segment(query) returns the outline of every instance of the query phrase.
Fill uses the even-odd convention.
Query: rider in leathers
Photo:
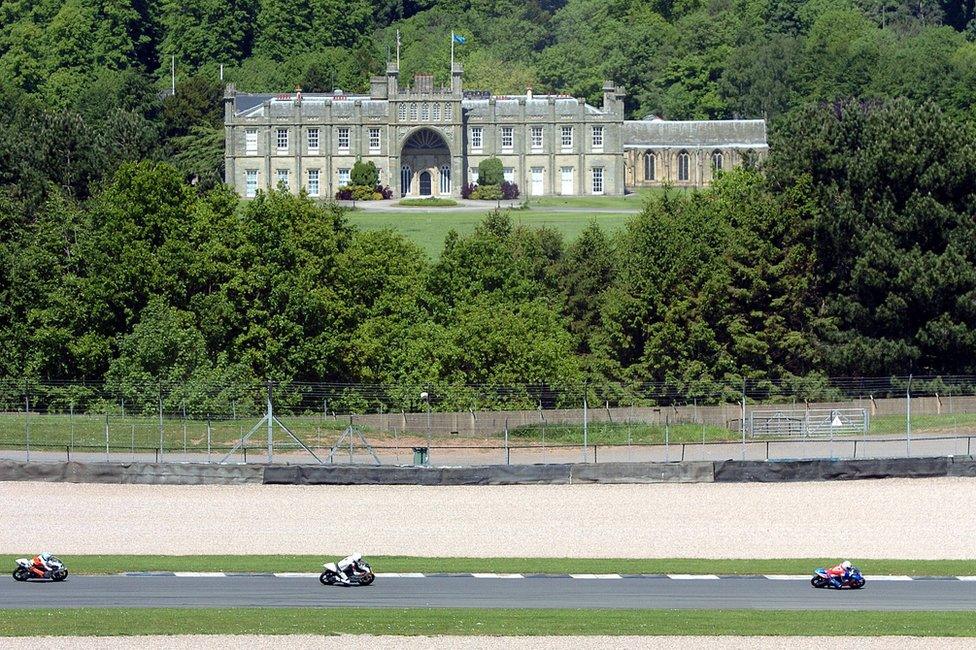
[[[49,578],[54,568],[51,564],[52,554],[44,552],[38,555],[33,558],[31,569],[32,572],[39,577],[44,578]]]
[[[338,578],[344,584],[350,584],[350,578],[356,574],[365,571],[360,564],[363,556],[359,553],[347,556],[337,563],[337,568],[339,569]]]

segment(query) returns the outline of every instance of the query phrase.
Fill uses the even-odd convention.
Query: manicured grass
[[[663,188],[642,189],[637,192],[623,196],[565,196],[527,197],[530,207],[549,208],[583,208],[608,209],[631,209],[636,211],[641,209],[646,199],[650,197],[659,195],[664,192]],[[679,189],[673,189],[672,191],[681,192],[687,190]]]
[[[624,445],[630,443],[663,443],[667,441],[673,443],[692,442],[710,441],[741,439],[740,433],[727,428],[710,425],[679,423],[667,426],[638,423],[593,423],[588,426],[587,439],[589,444],[613,444]],[[583,438],[582,425],[538,425],[525,426],[510,430],[510,440],[521,442],[539,442],[544,439],[547,443],[580,443]]]
[[[912,432],[917,433],[976,434],[976,414],[968,413],[945,413],[934,415],[911,415]],[[885,416],[876,416],[871,418],[869,428],[871,434],[897,434],[904,435],[906,431],[906,415],[887,415]]]
[[[421,248],[435,260],[441,254],[446,235],[452,229],[463,235],[470,234],[484,219],[487,211],[461,211],[446,209],[432,209],[406,208],[401,211],[360,211],[347,214],[349,222],[363,229],[391,229],[402,234]],[[621,213],[553,212],[542,209],[518,210],[502,210],[511,216],[513,223],[534,227],[549,227],[561,232],[566,243],[573,241],[594,220],[609,233],[622,229],[632,214]]]
[[[477,635],[507,636],[522,635],[663,635],[864,636],[899,635],[924,636],[976,636],[976,619],[971,612],[898,612],[854,611],[842,613],[843,624],[825,625],[832,615],[823,611],[745,610],[635,610],[505,609],[339,608],[326,610],[311,608],[239,608],[235,609],[119,608],[103,609],[75,608],[9,610],[0,619],[0,636],[68,635],[110,636],[194,634],[312,634]]]
[[[715,560],[686,558],[652,559],[500,558],[447,558],[439,557],[367,556],[376,572],[469,573],[516,573],[573,574],[577,573],[754,575],[759,574],[811,574],[815,568],[836,564],[837,558],[777,559],[727,559]],[[335,558],[318,555],[245,555],[160,556],[152,555],[62,555],[63,559],[73,574],[109,574],[144,571],[255,572],[317,572],[322,564]],[[870,575],[976,575],[976,560],[919,561],[909,560],[863,560],[848,558],[863,570],[870,580]],[[9,557],[11,567],[15,557],[25,557],[30,552]]]
[[[409,207],[443,207],[458,206],[457,201],[450,199],[432,197],[428,198],[403,199],[399,201],[398,205]]]

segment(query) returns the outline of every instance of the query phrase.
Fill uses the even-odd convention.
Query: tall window
[[[257,155],[257,130],[250,128],[245,130],[245,155]]]
[[[449,165],[443,165],[440,170],[440,194],[447,195],[451,193],[451,170]]]
[[[279,128],[276,132],[276,142],[278,153],[283,153],[287,152],[288,148],[288,130],[284,128]]]
[[[403,165],[401,168],[401,196],[407,196],[409,192],[412,179],[412,172],[409,165]]]
[[[289,169],[276,169],[276,185],[281,186],[286,190],[289,190]]]
[[[645,153],[644,160],[644,180],[656,180],[656,156],[649,151]]]
[[[531,148],[534,150],[541,150],[543,146],[543,126],[531,126]]]
[[[572,148],[573,144],[573,127],[571,126],[565,125],[561,127],[561,146],[564,150]]]
[[[446,103],[444,109],[444,119],[447,121],[451,121],[453,118],[453,103]]]
[[[714,170],[719,171],[723,169],[724,158],[722,152],[717,150],[712,153],[712,165]]]
[[[403,103],[399,103],[397,111],[398,121],[405,121],[407,116],[407,106]]]
[[[683,151],[678,154],[678,181],[688,181],[690,176],[689,170],[690,168],[690,157],[687,151]]]
[[[469,169],[468,182],[472,184],[478,183],[477,182],[479,174],[479,171],[477,167],[470,167]]]
[[[441,103],[434,103],[432,107],[432,120],[436,122],[441,120]]]
[[[501,146],[503,150],[511,150],[514,145],[514,128],[506,126],[501,128]]]
[[[471,127],[471,145],[473,150],[480,151],[483,146],[483,127]]]
[[[308,194],[314,197],[319,196],[320,192],[319,175],[319,169],[308,169]]]
[[[338,185],[341,187],[347,186],[350,181],[350,169],[346,168],[340,168],[338,171]]]
[[[429,121],[430,117],[430,109],[428,103],[423,103],[421,109],[421,121]]]
[[[503,180],[504,180],[510,183],[515,183],[515,175],[514,168],[510,167],[503,167]]]
[[[370,152],[378,152],[380,149],[380,128],[376,127],[371,127],[368,132],[369,138],[369,148]]]
[[[255,169],[249,169],[245,171],[246,184],[245,182],[245,197],[252,197],[256,196],[257,187],[258,171]]]
[[[417,121],[418,113],[417,103],[411,103],[409,107],[410,117],[410,121]]]
[[[339,127],[338,130],[337,142],[339,151],[348,153],[350,145],[350,131],[348,127]]]
[[[317,128],[309,128],[307,132],[307,146],[309,153],[317,154],[319,152],[320,136],[320,130]]]
[[[604,167],[594,167],[592,170],[592,194],[604,194]]]
[[[602,150],[604,145],[603,136],[603,126],[592,126],[592,148],[598,150]]]

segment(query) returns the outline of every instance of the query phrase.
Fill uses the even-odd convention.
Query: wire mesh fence
[[[971,455],[976,429],[976,377],[970,376],[868,378],[809,378],[804,380],[583,385],[577,386],[399,385],[395,386],[289,382],[231,385],[172,383],[43,382],[20,379],[0,379],[0,457],[33,460],[88,460],[174,462],[309,462],[461,465],[466,464],[808,458],[817,457],[852,458],[936,455]]]

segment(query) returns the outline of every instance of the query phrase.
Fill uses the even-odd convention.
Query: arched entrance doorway
[[[433,129],[423,128],[413,133],[404,144],[401,154],[401,169],[409,169],[411,173],[401,174],[401,196],[410,196],[451,195],[450,171],[451,167],[450,150],[444,138]]]

